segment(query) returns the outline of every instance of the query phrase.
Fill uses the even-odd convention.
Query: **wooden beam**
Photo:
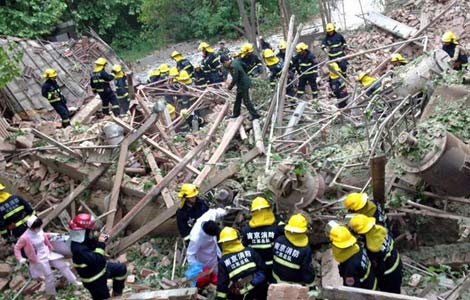
[[[243,116],[239,116],[234,122],[230,122],[226,129],[222,140],[216,150],[211,157],[201,172],[194,181],[193,184],[200,186],[209,174],[221,157],[225,152],[231,141],[235,135],[238,131],[243,122]]]
[[[37,136],[51,144],[58,147],[67,153],[77,158],[81,159],[82,157],[83,156],[79,153],[73,150],[67,146],[52,138],[38,130],[34,128],[31,129],[31,130],[33,134]]]
[[[163,179],[162,174],[161,176],[161,171],[158,166],[152,152],[149,148],[144,148],[144,153],[145,155],[150,168],[151,169],[155,179],[156,184],[160,183]],[[173,197],[172,197],[170,192],[169,192],[168,188],[164,188],[161,193],[167,208],[171,207],[174,203]]]
[[[167,290],[151,291],[143,292],[139,293],[125,294],[116,298],[111,298],[111,299],[134,300],[164,300],[177,299],[181,300],[190,299],[196,299],[198,292],[198,288],[183,288],[179,289],[171,289]]]
[[[208,145],[219,125],[223,119],[229,107],[229,103],[226,102],[207,134],[205,139],[197,146],[188,153],[183,160],[179,163],[164,177],[162,181],[146,194],[113,228],[109,233],[110,239],[114,239],[121,231],[123,231],[136,215],[142,211],[148,203],[152,201],[155,197],[159,195],[163,188],[165,188],[191,161],[194,157]],[[172,216],[171,214],[168,218]]]
[[[397,294],[375,291],[357,288],[347,287],[324,287],[321,291],[321,297],[330,300],[352,300],[350,299],[359,300],[428,300],[425,298],[415,297],[401,294]]]
[[[264,153],[265,152],[265,148],[263,140],[262,130],[260,124],[259,119],[256,119],[252,121],[253,127],[253,131],[255,143],[256,148],[257,148],[260,153]]]
[[[385,171],[386,159],[385,155],[380,155],[371,159],[371,169],[372,179],[373,195],[373,199],[379,203],[384,207],[385,203]]]
[[[74,116],[71,120],[71,124],[75,124],[77,123],[82,124],[90,121],[91,117],[101,108],[102,104],[102,102],[98,95],[92,99],[85,105],[80,108],[80,109]]]

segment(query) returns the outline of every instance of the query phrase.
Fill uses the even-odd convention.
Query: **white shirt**
[[[39,261],[46,261],[49,259],[50,251],[44,241],[44,232],[41,228],[38,232],[28,229],[27,232],[29,238],[36,252],[36,255]]]
[[[217,258],[221,256],[221,252],[217,244],[217,236],[210,236],[206,234],[202,228],[203,223],[211,220],[214,221],[221,217],[225,216],[227,214],[226,210],[220,208],[215,209],[210,209],[197,219],[190,233],[190,240],[187,251],[188,262],[191,264],[198,262],[215,270],[217,266]]]

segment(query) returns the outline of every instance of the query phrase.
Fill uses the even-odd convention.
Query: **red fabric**
[[[204,276],[198,276],[196,280],[196,287],[198,288],[202,288],[207,286],[212,283],[212,284],[216,285],[218,284],[217,275],[215,272],[211,272],[211,273]],[[204,266],[202,272],[206,272],[211,270],[210,269],[208,266]]]
[[[38,263],[38,261],[35,250],[26,232],[18,239],[18,240],[14,247],[14,253],[19,262],[19,260],[23,259],[21,252],[22,248],[24,251],[29,261],[34,264]],[[52,251],[53,247],[49,240],[49,236],[48,234],[44,234],[44,241],[47,247]]]

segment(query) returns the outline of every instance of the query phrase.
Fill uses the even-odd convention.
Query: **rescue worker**
[[[327,230],[332,244],[332,250],[334,259],[339,263],[338,267],[340,276],[343,278],[343,285],[346,286],[374,290],[376,290],[377,284],[377,280],[370,260],[365,249],[357,243],[357,239],[351,234],[347,227],[341,225],[334,221],[330,221],[327,226]]]
[[[350,219],[349,224],[352,229],[358,234],[365,237],[365,244],[368,255],[372,263],[373,269],[378,281],[378,286],[381,291],[400,294],[401,293],[402,271],[402,263],[398,252],[395,246],[395,242],[385,227],[381,225],[376,225],[376,221],[375,218],[366,216],[361,214],[356,214]]]
[[[44,79],[46,80],[42,86],[42,91],[41,89],[42,96],[46,98],[50,104],[59,115],[62,120],[62,128],[70,127],[70,114],[66,104],[66,98],[62,95],[61,90],[57,82],[57,74],[56,70],[48,68],[50,69],[46,69],[43,75]]]
[[[220,42],[219,40],[219,48],[217,52],[217,54],[219,57],[223,55],[228,55],[230,54],[230,50],[226,47],[225,46],[225,41],[221,40]]]
[[[292,96],[296,95],[295,94],[295,87],[293,84],[293,82],[295,74],[295,66],[292,60],[292,58],[289,62],[289,70],[287,82],[287,95]],[[278,46],[278,52],[276,55],[279,59],[283,61],[283,65],[285,62],[285,57],[287,45],[287,43],[285,40],[281,40]]]
[[[168,103],[167,105],[166,103],[166,108],[170,116],[171,120],[174,120],[176,117],[176,110],[174,106]]]
[[[296,52],[298,53],[294,58],[294,62],[297,72],[299,75],[299,80],[297,92],[297,97],[303,97],[305,93],[305,89],[307,82],[311,88],[312,96],[315,100],[318,96],[318,90],[316,81],[317,77],[318,68],[315,56],[310,51],[305,43],[302,42],[296,45]]]
[[[69,221],[72,257],[73,265],[77,272],[84,287],[87,288],[91,295],[93,300],[98,300],[109,299],[110,295],[107,283],[107,279],[113,279],[113,288],[112,297],[122,295],[127,275],[127,269],[125,264],[108,262],[105,255],[106,242],[109,237],[105,234],[101,233],[97,239],[93,236],[92,232],[95,228],[95,221],[92,215],[85,213],[79,213],[74,218]]]
[[[219,57],[216,56],[213,49],[209,44],[205,42],[201,42],[198,48],[202,53],[203,59],[201,65],[201,67],[204,72],[206,78],[209,83],[219,83],[223,81],[222,70],[222,65],[220,64]]]
[[[185,71],[192,77],[194,71],[194,67],[193,66],[189,60],[183,57],[181,53],[177,51],[173,51],[171,55],[171,57],[176,63],[177,70],[180,72],[184,70]]]
[[[382,83],[376,78],[372,76],[367,71],[365,72],[360,72],[357,76],[357,80],[360,82],[364,89],[369,90],[365,93],[368,97],[372,97],[381,93],[382,91]]]
[[[344,199],[344,205],[348,210],[348,211],[352,213],[361,214],[365,215],[369,217],[374,217],[377,223],[378,224],[389,228],[388,221],[384,209],[380,204],[373,200],[368,198],[368,195],[365,193],[358,193],[354,192],[356,193],[351,193],[347,195]]]
[[[153,69],[149,71],[147,81],[147,83],[151,83],[158,82],[161,78],[161,73],[159,69],[157,68],[158,69]]]
[[[391,62],[393,66],[400,66],[408,64],[408,61],[399,53],[393,53],[390,58],[390,62]]]
[[[170,67],[169,68],[168,64],[162,64],[159,66],[160,76],[160,80],[164,80],[168,79],[169,75]]]
[[[285,59],[287,44],[288,46],[287,41],[283,40],[279,42],[278,48],[278,52],[277,57],[283,60],[284,61]]]
[[[264,61],[270,72],[269,80],[270,82],[271,87],[274,91],[275,85],[276,87],[276,82],[279,78],[281,74],[283,66],[283,60],[280,60],[274,53],[271,49],[266,49],[264,50],[263,51],[263,57]]]
[[[127,79],[123,71],[122,70],[122,66],[118,64],[117,64],[113,66],[112,73],[114,74],[116,90],[116,93],[120,108],[121,114],[123,115],[127,114],[127,113],[129,109],[128,86]]]
[[[335,25],[329,22],[326,26],[326,35],[323,40],[321,46],[324,52],[326,52],[330,60],[337,59],[345,56],[344,51],[347,47],[346,41],[342,35],[336,31]],[[345,73],[347,69],[348,63],[346,59],[343,59],[337,62],[343,74]]]
[[[267,290],[265,270],[265,264],[257,252],[248,247],[244,247],[239,238],[237,231],[231,227],[224,227],[220,233],[218,242],[222,250],[222,257],[219,262],[218,267],[218,281],[216,297],[217,300],[227,299],[230,300],[251,300],[266,299]]]
[[[193,75],[194,83],[197,87],[201,87],[204,88],[208,83],[208,81],[202,69],[200,64],[196,63],[194,66],[194,71]]]
[[[306,233],[308,224],[306,218],[301,214],[292,215],[284,229],[285,235],[278,237],[274,243],[273,252],[273,262],[272,273],[275,283],[285,282],[290,283],[298,283],[313,288],[315,275],[312,263],[312,252],[309,245],[309,240]]]
[[[269,203],[265,198],[257,197],[252,201],[251,208],[251,218],[248,224],[243,227],[241,237],[242,235],[242,241],[244,245],[250,247],[258,253],[266,264],[266,276],[268,282],[273,282],[272,276],[273,254],[273,248],[274,242],[279,236],[283,235],[283,227],[281,223],[277,221],[275,216]]]
[[[95,66],[93,72],[91,76],[91,81],[90,85],[94,94],[98,93],[102,101],[102,113],[105,115],[109,115],[109,106],[111,106],[112,111],[115,116],[119,116],[120,109],[118,101],[115,94],[111,88],[110,82],[114,80],[114,76],[106,72],[105,67],[108,61],[104,58],[100,57],[95,62]]]
[[[249,89],[251,85],[251,81],[243,67],[244,63],[237,59],[232,60],[227,56],[222,56],[220,60],[223,65],[228,69],[232,77],[232,82],[228,85],[227,89],[230,90],[237,84],[237,89],[236,98],[233,109],[233,113],[231,118],[236,118],[240,115],[241,111],[241,106],[242,100],[250,115],[252,120],[260,118],[253,104],[250,99],[249,93]]]
[[[179,127],[179,131],[182,132],[197,131],[198,129],[206,124],[205,120],[199,115],[197,111],[193,111],[192,113],[189,113],[187,109],[183,109],[180,111],[180,115],[184,120],[185,118],[185,123],[184,123]]]
[[[334,62],[328,64],[329,72],[329,85],[334,95],[337,99],[341,101],[336,104],[338,108],[344,108],[347,104],[347,100],[348,94],[346,86],[346,84],[342,78],[338,75],[341,73],[341,70],[338,64],[339,63]]]
[[[17,195],[13,195],[6,191],[6,187],[0,183],[0,234],[6,241],[13,242],[17,239],[26,231],[27,227],[26,223],[30,216],[34,214],[34,211],[30,204],[21,197]]]
[[[443,34],[441,39],[442,45],[442,49],[450,56],[453,67],[454,70],[458,70],[467,69],[469,65],[468,57],[464,48],[458,44],[457,37],[452,31],[448,31]]]
[[[190,76],[187,71],[183,70],[175,78],[179,84],[182,90],[186,91],[188,90],[187,86],[189,86],[192,84],[192,80]],[[196,99],[195,97],[183,96],[179,96],[178,99],[178,103],[180,108],[184,109],[188,109]]]
[[[258,77],[262,72],[262,62],[254,52],[254,48],[252,44],[250,43],[246,43],[242,45],[241,52],[241,60],[246,66],[245,71],[249,77]]]
[[[191,230],[197,219],[205,213],[209,208],[206,202],[203,198],[199,196],[199,190],[197,186],[193,184],[188,183],[184,183],[179,191],[178,196],[181,200],[179,207],[176,212],[176,216],[178,229],[181,235],[185,241],[189,241],[190,236],[189,235]]]

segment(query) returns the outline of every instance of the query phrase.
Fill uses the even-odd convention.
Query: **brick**
[[[7,278],[0,278],[0,291],[1,291],[8,285],[9,281]]]
[[[149,276],[156,273],[152,270],[147,268],[142,268],[140,272],[140,276],[143,278],[147,278]]]
[[[0,263],[0,278],[4,278],[8,277],[11,273],[12,272],[12,268],[9,264],[5,263]]]
[[[25,282],[25,278],[21,275],[19,274],[15,276],[14,276],[10,282],[9,284],[9,288],[13,290],[18,290],[23,286]]]
[[[308,295],[309,290],[307,287],[297,284],[293,284],[281,283],[279,284],[270,284],[268,291],[268,300],[308,300],[310,299]]]

